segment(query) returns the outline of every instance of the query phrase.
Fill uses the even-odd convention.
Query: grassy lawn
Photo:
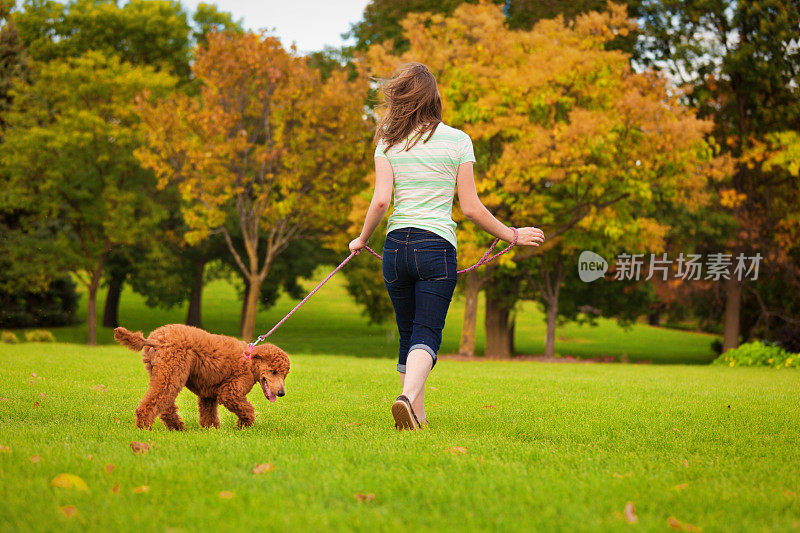
[[[170,433],[158,422],[153,432],[139,431],[133,425],[133,410],[146,385],[145,373],[137,354],[115,346],[91,348],[72,344],[0,344],[0,446],[0,530],[206,531],[263,530],[461,531],[466,530],[544,531],[669,531],[669,517],[712,531],[786,531],[800,529],[800,371],[673,365],[580,365],[498,362],[464,363],[443,360],[432,375],[427,400],[431,426],[418,433],[398,433],[391,427],[388,409],[399,385],[391,361],[335,355],[294,355],[287,396],[271,406],[255,389],[250,396],[258,412],[255,427],[239,431],[232,416],[223,410],[222,428],[208,431],[199,429],[194,395],[183,391],[178,403],[188,429],[182,433]],[[88,484],[88,492],[50,487],[50,481],[61,472],[78,475]],[[628,501],[634,502],[639,523],[629,526],[622,513]],[[135,456],[129,447],[132,440],[150,443],[150,453]],[[275,465],[274,471],[254,476],[252,468],[261,462]],[[59,510],[72,505],[78,512],[68,518]],[[374,500],[358,501],[355,493],[374,494]],[[149,492],[134,493],[139,486],[149,486]]]
[[[369,325],[345,290],[344,277],[336,276],[277,331],[271,340],[291,353],[338,353],[364,357],[396,357],[396,328],[393,321],[380,325]],[[587,358],[605,355],[627,358],[631,361],[650,361],[654,363],[707,363],[715,357],[709,345],[716,336],[640,324],[624,329],[611,320],[601,319],[597,327],[567,324],[557,329],[556,352],[563,356],[568,355]],[[204,328],[217,333],[237,335],[241,305],[235,290],[225,280],[208,283],[204,293],[203,310]],[[141,329],[146,333],[165,323],[184,322],[185,307],[170,310],[145,308],[142,297],[128,289],[123,292],[120,308],[120,323],[132,330]],[[540,354],[544,352],[545,323],[542,312],[534,302],[523,302],[517,311],[516,352],[523,354]],[[458,350],[463,312],[463,298],[457,293],[447,319],[440,353],[453,353]],[[298,302],[282,295],[274,307],[259,313],[256,331],[265,333]],[[85,302],[81,301],[79,309],[81,325],[51,330],[60,342],[86,343]],[[484,344],[483,305],[481,301],[477,334],[477,348],[481,354]],[[99,343],[113,344],[112,329],[98,328]],[[309,290],[328,272],[322,266],[313,279],[302,285]],[[102,291],[97,303],[101,310],[105,295]]]

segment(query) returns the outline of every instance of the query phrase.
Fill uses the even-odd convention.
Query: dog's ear
[[[283,373],[288,373],[290,364],[289,359],[285,352],[280,348],[271,344],[258,345],[253,352],[253,358],[266,362],[276,370]]]

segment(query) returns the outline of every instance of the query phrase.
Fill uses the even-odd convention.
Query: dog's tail
[[[153,347],[158,346],[154,342],[146,340],[141,332],[132,332],[122,327],[117,327],[114,331],[114,337],[117,342],[124,346],[128,347],[134,351],[141,351],[145,345]]]

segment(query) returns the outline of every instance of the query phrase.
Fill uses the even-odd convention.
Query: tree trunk
[[[252,342],[254,337],[256,316],[258,308],[260,290],[263,280],[257,277],[249,280],[248,289],[246,293],[246,303],[244,311],[242,334],[242,339],[246,342]]]
[[[239,333],[240,338],[242,338],[244,333],[244,326],[246,311],[248,305],[249,297],[249,290],[250,284],[246,277],[244,280],[244,286],[242,306],[240,314],[240,318]]]
[[[545,357],[554,357],[555,353],[554,347],[558,308],[558,300],[557,298],[553,301],[548,301],[547,312],[547,326],[545,344]]]
[[[492,294],[491,291],[486,291],[486,302],[485,325],[486,338],[485,355],[489,358],[510,358],[511,354],[511,347],[509,329],[509,316],[510,306],[502,299]]]
[[[206,257],[200,256],[195,263],[194,266],[191,291],[186,320],[186,325],[202,328],[202,317],[201,310],[204,270],[206,262]]]
[[[479,274],[475,271],[469,271],[465,277],[465,299],[461,338],[459,348],[459,353],[470,357],[475,355],[476,331],[478,307],[478,298],[480,287],[480,281]]]
[[[97,344],[97,323],[96,300],[96,295],[99,282],[100,281],[92,280],[88,287],[87,310],[88,332],[88,345],[93,346]]]
[[[104,307],[103,327],[114,328],[119,326],[118,312],[121,293],[126,275],[118,276],[113,275],[109,281],[109,285]]]
[[[724,317],[724,328],[722,354],[728,350],[737,348],[739,344],[740,328],[740,315],[741,303],[742,283],[733,277],[724,282],[725,286],[726,299]]]
[[[563,258],[559,257],[553,266],[552,270],[543,268],[541,272],[542,280],[538,285],[543,299],[547,305],[547,328],[545,342],[545,357],[554,357],[555,353],[555,336],[557,321],[560,289],[566,273],[563,267]]]

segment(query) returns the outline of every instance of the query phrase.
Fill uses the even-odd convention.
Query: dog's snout
[[[280,397],[281,397],[285,396],[286,392],[285,389],[281,389],[281,390],[277,392],[277,396]]]

